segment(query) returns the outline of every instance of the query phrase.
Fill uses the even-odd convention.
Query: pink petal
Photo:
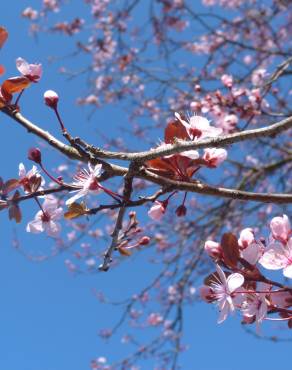
[[[292,263],[290,264],[283,269],[283,275],[288,278],[291,278],[292,280]]]
[[[234,292],[236,289],[240,287],[244,283],[244,279],[243,275],[242,275],[238,273],[234,273],[230,275],[229,275],[227,279],[227,286],[230,293]]]
[[[38,220],[34,220],[28,223],[26,229],[27,232],[38,233],[40,233],[44,231],[44,229],[42,221],[39,218]]]
[[[287,262],[287,258],[281,245],[277,243],[278,244],[275,243],[271,245],[271,247],[267,250],[266,250],[262,257],[259,260],[259,262],[264,268],[272,270],[277,270],[282,268],[286,266]]]

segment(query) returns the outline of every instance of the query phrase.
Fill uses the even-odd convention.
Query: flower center
[[[49,222],[50,220],[50,215],[48,213],[44,212],[43,213],[41,217],[42,222]]]

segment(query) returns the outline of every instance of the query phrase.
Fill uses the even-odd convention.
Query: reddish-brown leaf
[[[224,233],[221,240],[221,245],[223,252],[223,259],[225,264],[229,267],[236,267],[237,265],[238,260],[240,256],[239,248],[237,239],[235,235],[231,233]]]
[[[13,77],[6,80],[4,82],[1,87],[1,91],[4,97],[6,98],[7,95],[22,91],[23,89],[27,88],[30,84],[31,83],[29,79],[23,76],[16,76],[18,77]]]
[[[18,205],[16,203],[9,208],[9,219],[11,220],[13,219],[17,222],[15,223],[20,223],[22,218],[21,211]]]
[[[14,190],[20,186],[19,180],[17,179],[11,179],[7,181],[6,181],[3,187],[3,192],[4,194],[8,194],[10,192]]]
[[[8,37],[8,33],[6,29],[4,27],[0,26],[0,50],[6,41]]]
[[[167,173],[171,174],[174,170],[174,169],[168,159],[156,158],[157,159],[150,160],[146,162],[146,166],[152,170],[154,170],[159,173],[161,172],[163,175],[163,173]]]
[[[5,70],[4,66],[2,65],[0,65],[0,76],[4,74]]]
[[[184,126],[178,121],[172,120],[174,121],[169,122],[165,130],[165,143],[173,143],[175,140],[175,138],[184,140],[189,139],[188,133],[187,132]]]
[[[120,247],[119,246],[118,250],[121,255],[129,257],[130,255],[131,257],[131,253],[128,249]]]
[[[68,212],[65,213],[64,216],[65,219],[73,219],[81,216],[86,214],[88,210],[83,203],[79,204],[80,203],[72,203],[68,208]]]

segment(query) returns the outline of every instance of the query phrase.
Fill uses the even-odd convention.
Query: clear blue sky
[[[119,267],[106,274],[74,276],[70,275],[64,265],[65,254],[41,263],[33,263],[13,249],[12,244],[14,224],[7,222],[7,212],[0,212],[0,370],[78,370],[89,369],[90,360],[99,356],[106,356],[110,361],[122,357],[127,350],[126,346],[120,343],[121,333],[107,344],[99,338],[98,331],[104,327],[110,327],[118,318],[118,309],[100,304],[92,293],[93,289],[103,289],[110,298],[115,300],[135,293],[139,287],[146,285],[155,273],[155,269],[148,261],[149,253],[141,254],[134,263],[126,262]],[[215,307],[204,304],[197,304],[187,309],[184,342],[191,346],[181,357],[182,368],[186,370],[260,370],[289,369],[289,356],[292,347],[292,343],[274,343],[258,340],[244,333],[240,326],[239,320],[230,318],[220,326],[216,324],[217,314]],[[38,6],[40,1],[23,1],[11,0],[5,4],[5,11],[1,11],[0,21],[9,31],[9,40],[1,52],[1,61],[7,68],[7,77],[16,74],[15,59],[20,56],[32,62],[37,61],[44,63],[44,76],[38,86],[31,87],[23,99],[23,112],[29,117],[56,134],[58,131],[51,112],[43,106],[42,95],[45,90],[51,88],[59,92],[63,103],[61,108],[64,117],[73,132],[84,132],[84,135],[95,135],[94,127],[84,119],[85,113],[74,104],[81,85],[78,79],[68,83],[56,72],[58,64],[50,65],[45,61],[48,55],[61,55],[64,50],[70,52],[70,41],[66,38],[41,35],[36,42],[27,35],[27,22],[20,18],[20,12],[27,5]],[[39,142],[1,114],[0,119],[0,136],[2,140],[0,148],[0,175],[6,178],[16,176],[19,161],[23,161],[29,166],[26,156],[27,149]],[[47,244],[43,237],[24,235],[24,223],[16,228],[22,244],[26,250],[35,253]],[[107,110],[98,112],[96,120],[100,122],[112,121],[119,116]],[[69,11],[73,17],[83,11],[82,1],[73,1]],[[27,205],[25,220],[30,219],[34,212]],[[52,165],[58,157],[51,153],[48,160]],[[85,87],[81,87],[81,92],[86,91]],[[147,365],[141,369],[149,369]]]

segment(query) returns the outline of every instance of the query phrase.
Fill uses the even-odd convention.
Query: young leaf
[[[0,26],[0,49],[2,48],[8,37],[8,33],[6,29],[4,27]]]
[[[68,211],[64,214],[64,218],[67,219],[73,219],[81,216],[87,214],[88,209],[86,207],[84,204],[85,203],[78,204],[80,203],[73,203],[68,207]]]

